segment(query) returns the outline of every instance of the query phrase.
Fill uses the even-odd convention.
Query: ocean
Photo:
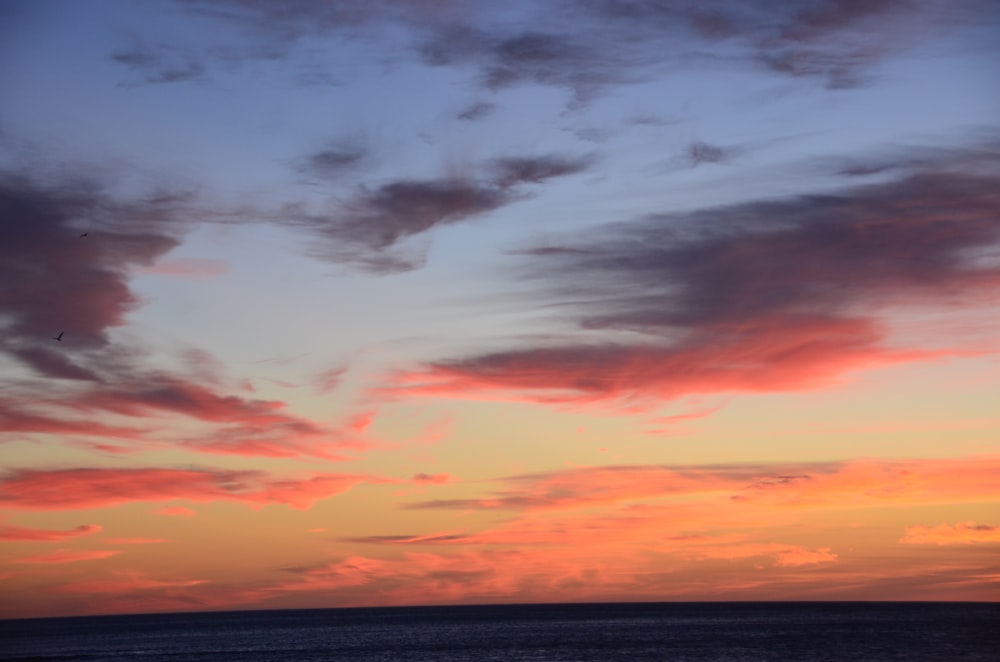
[[[923,660],[940,662],[1000,660],[1000,603],[660,603],[464,606],[187,613],[0,620],[0,660],[172,661],[344,661],[359,662],[422,661],[474,662],[613,661],[660,661]]]

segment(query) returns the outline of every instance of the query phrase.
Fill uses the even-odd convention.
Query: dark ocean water
[[[350,660],[360,662],[384,662],[397,660],[462,662],[589,661],[925,660],[939,662],[962,660],[1000,661],[1000,603],[648,603],[628,604],[522,605],[226,612],[11,620],[0,621],[0,660],[202,661],[223,662]]]

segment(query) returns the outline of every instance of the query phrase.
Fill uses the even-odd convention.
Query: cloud
[[[690,466],[603,466],[512,476],[502,479],[510,487],[479,498],[441,499],[411,503],[406,507],[416,509],[502,510],[520,512],[561,511],[623,506],[632,503],[660,499],[666,503],[703,500],[727,511],[742,504],[760,506],[770,505],[780,509],[843,508],[886,503],[957,503],[1000,498],[1000,489],[988,478],[1000,465],[1000,458],[988,456],[980,458],[897,461],[858,460],[849,462],[697,465]]]
[[[316,375],[312,380],[319,394],[324,395],[338,388],[347,372],[347,367],[343,366],[339,366],[324,371]]]
[[[0,524],[0,540],[15,541],[27,541],[44,542],[59,541],[100,532],[103,527],[92,524],[81,525],[69,530],[59,530],[37,529],[4,524]]]
[[[17,558],[12,560],[13,563],[24,564],[65,564],[107,558],[119,554],[121,550],[81,550],[61,549],[53,552],[44,553]]]
[[[332,142],[323,148],[309,154],[298,163],[298,171],[320,181],[330,181],[356,170],[369,158],[369,151],[365,146],[360,138],[348,138]]]
[[[69,582],[58,587],[59,593],[88,595],[99,594],[110,594],[125,598],[132,594],[153,591],[169,591],[173,589],[184,589],[209,583],[209,580],[193,579],[155,579],[144,573],[127,569],[120,569],[112,572],[110,576],[97,581],[87,581]],[[191,605],[191,600],[183,600],[187,605]]]
[[[935,40],[940,34],[995,21],[987,3],[969,0],[952,3],[916,3],[909,0],[879,0],[865,3],[852,0],[790,0],[777,7],[763,0],[720,0],[712,3],[622,2],[615,0],[572,0],[561,3],[515,3],[507,10],[517,20],[499,20],[493,6],[474,3],[430,3],[417,0],[386,0],[368,4],[291,2],[278,7],[248,0],[178,0],[179,5],[193,14],[213,21],[212,28],[226,27],[236,30],[240,37],[210,55],[230,62],[247,59],[294,60],[297,67],[308,66],[321,80],[328,73],[302,45],[308,38],[346,37],[371,41],[380,47],[384,57],[397,62],[417,57],[425,66],[467,69],[483,89],[496,93],[515,85],[529,84],[566,89],[572,96],[570,107],[579,107],[619,86],[649,80],[652,71],[703,57],[744,69],[748,62],[771,74],[797,79],[822,81],[829,90],[863,85],[880,63],[908,49]],[[198,78],[205,55],[181,53],[140,43],[116,53],[115,58],[146,82],[168,82]],[[460,119],[477,119],[478,110],[461,111]],[[399,50],[400,40],[414,47]]]
[[[16,396],[0,397],[0,433],[25,434],[75,435],[150,442],[149,419],[169,415],[185,415],[211,428],[175,442],[200,452],[287,457],[305,455],[341,460],[340,449],[361,447],[358,440],[288,412],[283,402],[243,398],[225,393],[221,376],[204,371],[214,360],[203,352],[186,363],[191,376],[146,368],[140,363],[144,348],[109,342],[108,330],[126,324],[126,315],[141,303],[128,282],[138,272],[204,277],[223,273],[218,260],[161,259],[178,244],[193,202],[188,194],[158,192],[128,199],[112,194],[96,179],[50,176],[45,178],[0,170],[0,223],[4,228],[4,241],[0,243],[0,351],[47,381],[26,380]],[[142,425],[111,424],[99,417],[110,414],[143,419]],[[103,450],[129,450],[104,444]],[[61,343],[51,339],[62,331]]]
[[[491,167],[494,173],[493,178],[497,187],[504,189],[523,184],[539,184],[551,179],[579,173],[589,169],[595,160],[589,156],[572,158],[558,155],[550,155],[538,157],[513,157],[499,158],[492,162]]]
[[[688,147],[687,154],[692,166],[695,167],[702,164],[724,164],[729,162],[735,154],[735,150],[714,145],[699,141],[694,141]]]
[[[934,3],[914,3],[907,0],[881,0],[873,2],[856,2],[852,0],[795,0],[776,6],[769,2],[726,0],[709,4],[687,5],[680,3],[624,3],[613,0],[597,0],[579,3],[611,23],[610,33],[652,46],[657,38],[673,35],[682,45],[680,52],[711,48],[757,63],[768,71],[797,78],[818,78],[830,89],[857,87],[878,63],[906,49],[933,38],[938,32],[959,28],[974,21],[990,20],[984,4],[973,1],[951,6]]]
[[[753,558],[767,556],[772,557],[774,566],[783,568],[804,566],[835,562],[839,557],[827,547],[811,549],[800,546],[777,543],[743,542],[732,536],[697,536],[683,538],[678,541],[683,554],[700,559],[720,559],[729,560]]]
[[[301,509],[308,508],[317,501],[346,491],[361,482],[386,482],[386,480],[370,476],[326,473],[298,479],[280,479],[261,471],[242,470],[147,468],[80,468],[76,469],[46,470],[22,469],[9,471],[0,478],[0,506],[29,510],[68,510],[110,507],[137,501],[162,501],[182,499],[198,502],[226,500],[258,505],[282,504]],[[168,514],[184,514],[171,508]]]
[[[356,421],[349,420],[339,428],[321,425],[285,411],[286,405],[281,401],[250,399],[225,394],[202,384],[166,372],[150,372],[134,369],[109,374],[98,383],[57,397],[40,395],[7,405],[0,401],[0,432],[15,432],[103,436],[132,441],[147,440],[151,429],[106,425],[95,422],[92,415],[111,414],[148,420],[159,420],[164,416],[187,416],[211,427],[208,431],[172,440],[159,439],[156,444],[172,443],[195,452],[270,457],[310,456],[342,461],[344,450],[364,448],[367,444],[353,427]],[[128,447],[96,447],[101,450],[128,452]],[[88,418],[66,417],[67,412],[77,415],[88,414]]]
[[[152,544],[171,543],[176,541],[170,539],[156,538],[132,537],[128,537],[124,538],[111,538],[104,540],[107,544],[118,545],[137,545]]]
[[[487,176],[480,181],[470,178],[452,178],[417,180],[398,179],[371,189],[364,187],[329,214],[317,215],[294,206],[286,208],[282,214],[291,222],[307,228],[323,240],[322,246],[312,249],[316,256],[334,261],[352,264],[373,272],[392,272],[415,268],[420,260],[394,253],[391,249],[406,239],[442,226],[463,222],[503,207],[523,197],[520,186],[540,183],[586,170],[592,162],[591,157],[568,157],[550,155],[535,157],[512,157],[496,159],[486,165]]]
[[[793,567],[832,562],[838,560],[838,555],[830,551],[830,548],[821,548],[813,550],[795,547],[791,547],[777,552],[777,556],[775,564],[782,567]]]
[[[467,121],[476,121],[484,118],[493,113],[496,108],[495,104],[481,101],[470,104],[456,115],[456,119]]]
[[[130,269],[150,265],[180,243],[175,234],[183,226],[175,219],[187,198],[173,194],[156,194],[133,201],[119,201],[104,193],[100,185],[86,180],[62,181],[45,184],[22,175],[0,171],[0,223],[4,228],[4,240],[0,246],[0,279],[6,284],[0,299],[4,336],[0,348],[44,374],[58,377],[89,378],[86,370],[65,359],[60,362],[49,338],[62,331],[66,332],[60,348],[98,348],[107,344],[106,329],[124,324],[126,314],[140,302],[127,285]]]
[[[537,346],[519,347],[429,363],[424,368],[395,375],[383,391],[388,394],[467,398],[500,397],[555,403],[651,403],[695,393],[800,390],[828,385],[850,370],[966,353],[967,348],[894,347],[888,343],[889,307],[909,305],[932,311],[986,301],[1000,282],[1000,265],[975,256],[1000,243],[1000,146],[989,143],[962,167],[955,167],[956,155],[884,183],[847,188],[835,193],[738,204],[681,214],[656,214],[594,230],[585,237],[529,249],[528,277],[540,282],[553,300],[575,302],[563,305],[590,338],[585,342],[569,337]]]
[[[28,411],[28,404],[15,400],[6,402],[0,401],[0,433],[31,433],[66,434],[108,437],[127,440],[138,440],[146,430],[140,428],[115,426],[98,423],[90,419],[67,419],[41,414],[35,414]]]
[[[418,483],[443,484],[449,482],[450,478],[448,474],[440,473],[442,474],[436,474],[416,473],[412,478],[413,482]]]
[[[125,85],[178,83],[202,79],[205,75],[205,65],[191,54],[182,54],[178,49],[152,48],[146,45],[136,45],[129,49],[116,51],[111,56],[112,60],[132,71],[136,76]]]
[[[642,64],[628,42],[619,43],[614,51],[599,48],[593,43],[594,31],[578,21],[573,31],[545,32],[537,30],[509,31],[482,28],[470,25],[453,25],[437,29],[425,40],[420,50],[425,63],[434,66],[477,66],[479,71],[479,82],[487,89],[495,91],[518,84],[526,83],[565,88],[573,94],[575,106],[591,100],[610,85],[636,81],[632,67]]]
[[[1000,542],[1000,527],[968,521],[952,525],[945,523],[935,526],[917,525],[905,528],[905,536],[898,541],[902,543],[927,545],[932,544],[940,546],[949,545],[965,545],[981,543],[995,543]]]

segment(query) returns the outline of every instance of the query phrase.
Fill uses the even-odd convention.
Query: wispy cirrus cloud
[[[93,524],[81,525],[69,530],[37,529],[6,524],[0,524],[0,540],[46,542],[59,541],[97,533],[103,530],[101,526]]]
[[[943,460],[869,461],[758,465],[748,464],[685,466],[612,466],[585,468],[507,477],[504,481],[511,487],[479,498],[420,501],[406,506],[415,509],[506,510],[518,512],[571,510],[621,505],[654,499],[703,499],[724,504],[727,509],[739,504],[761,506],[769,504],[781,508],[836,508],[882,503],[955,503],[999,498],[1000,490],[989,480],[1000,459],[988,456],[981,458],[960,458]]]
[[[7,433],[4,438],[11,438],[12,434],[23,433],[68,434],[86,436],[94,436],[126,440],[136,440],[141,438],[149,429],[103,424],[89,419],[65,418],[43,413],[32,413],[29,409],[29,403],[12,399],[8,402],[0,402],[0,433]]]
[[[978,524],[972,521],[958,523],[954,525],[943,523],[936,526],[915,525],[905,529],[905,535],[898,542],[909,544],[946,546],[944,545],[966,545],[984,543],[1000,543],[1000,527],[986,524]]]
[[[444,473],[436,474],[418,473],[413,475],[412,479],[414,483],[437,484],[441,484],[449,482],[450,476]]]
[[[372,476],[325,473],[303,478],[280,478],[260,471],[209,469],[179,469],[150,467],[146,468],[87,468],[52,470],[19,469],[6,472],[0,479],[0,505],[26,510],[71,510],[109,507],[137,501],[163,501],[182,499],[198,502],[233,501],[254,505],[281,504],[301,509],[307,508],[317,501],[346,491],[362,482],[385,482],[389,480]]]
[[[628,402],[634,406],[696,393],[799,390],[827,385],[853,369],[966,353],[970,347],[943,348],[902,347],[889,344],[889,316],[882,312],[893,306],[915,306],[932,311],[985,301],[1000,281],[1000,267],[980,255],[1000,246],[1000,154],[994,142],[971,151],[966,166],[956,166],[957,152],[930,165],[923,160],[891,181],[821,194],[742,204],[681,214],[656,214],[593,231],[587,238],[529,249],[528,275],[571,311],[581,331],[601,333],[607,340],[581,342],[568,335],[556,343],[502,350],[429,363],[424,369],[395,375],[385,393],[466,398],[503,396],[554,403]]]
[[[373,272],[404,271],[418,267],[423,259],[393,249],[404,240],[439,227],[467,221],[510,204],[527,195],[523,187],[586,171],[594,161],[591,156],[573,157],[547,155],[534,157],[503,157],[486,163],[484,178],[456,177],[436,179],[399,179],[374,187],[363,187],[351,197],[324,214],[311,213],[297,206],[286,207],[281,213],[290,223],[304,227],[322,240],[322,245],[310,249],[315,256],[338,262],[352,264]]]
[[[155,48],[147,44],[133,44],[130,48],[118,50],[111,54],[111,59],[134,74],[123,84],[128,86],[177,83],[203,79],[206,74],[205,64],[201,61],[201,57],[172,48]]]
[[[103,559],[119,554],[121,550],[83,550],[61,549],[56,551],[15,558],[12,562],[20,564],[34,564],[57,565],[72,563],[83,561]]]
[[[338,427],[314,422],[287,411],[284,401],[253,399],[224,394],[215,388],[165,372],[149,372],[138,370],[110,375],[89,387],[58,397],[38,395],[7,404],[0,403],[0,433],[38,433],[106,437],[134,443],[145,440],[150,445],[156,429],[164,427],[170,417],[183,416],[207,425],[207,430],[193,435],[155,438],[155,446],[174,445],[202,453],[274,457],[312,456],[341,461],[344,451],[363,449],[369,444],[353,426],[353,418]],[[98,423],[93,415],[117,415],[139,420],[144,427]],[[88,446],[103,451],[130,452],[130,446],[109,446]]]
[[[776,5],[761,1],[742,2],[728,0],[692,5],[671,2],[625,3],[612,0],[586,0],[580,3],[611,24],[613,34],[647,42],[650,47],[655,37],[674,34],[689,52],[710,47],[756,63],[764,69],[780,75],[821,80],[830,89],[858,87],[878,64],[940,31],[966,26],[976,20],[991,20],[986,6],[974,0],[950,6],[934,3],[914,3],[907,0],[884,0],[863,3],[851,0],[793,1]]]
[[[298,162],[296,167],[299,172],[317,181],[335,181],[340,177],[360,168],[371,157],[371,150],[362,138],[354,136],[330,142],[322,148],[307,155]]]
[[[168,596],[181,597],[176,594],[176,589],[184,589],[209,583],[209,580],[199,579],[158,579],[134,570],[122,569],[111,572],[109,576],[93,581],[76,581],[65,583],[57,589],[59,593],[88,595],[97,594],[112,594],[119,595],[124,602],[137,593],[154,592],[167,592]],[[177,604],[186,604],[191,605],[192,600],[178,600]]]
[[[996,20],[987,3],[971,0],[954,3],[915,3],[908,0],[884,0],[862,3],[851,0],[789,1],[778,6],[762,1],[721,0],[694,5],[674,2],[619,2],[615,0],[574,0],[555,4],[520,3],[520,20],[513,21],[488,3],[429,3],[410,0],[388,0],[361,6],[294,2],[275,7],[247,0],[176,0],[180,8],[239,38],[226,40],[210,51],[159,47],[136,41],[111,55],[130,70],[138,83],[167,83],[195,80],[204,75],[208,58],[230,63],[245,60],[287,61],[314,71],[302,81],[325,78],[320,67],[300,45],[310,38],[344,35],[382,45],[383,57],[397,61],[416,60],[428,66],[467,70],[485,91],[499,92],[514,85],[527,84],[561,88],[572,94],[571,106],[581,106],[619,86],[648,80],[650,71],[671,60],[708,58],[742,68],[754,62],[761,71],[795,79],[821,81],[829,89],[860,87],[874,74],[879,64],[944,32]],[[404,48],[384,38],[395,31],[408,35]]]

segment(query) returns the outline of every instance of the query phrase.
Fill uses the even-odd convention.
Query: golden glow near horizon
[[[1000,99],[993,90],[996,16],[969,2],[965,12],[884,2],[872,7],[788,2],[755,19],[727,0],[708,17],[679,3],[612,10],[582,2],[569,20],[540,3],[387,3],[349,14],[320,3],[290,12],[240,0],[148,4],[12,3],[6,15],[0,169],[0,618],[165,611],[511,602],[769,600],[999,600],[1000,591],[1000,126]],[[905,14],[913,34],[889,29]]]

